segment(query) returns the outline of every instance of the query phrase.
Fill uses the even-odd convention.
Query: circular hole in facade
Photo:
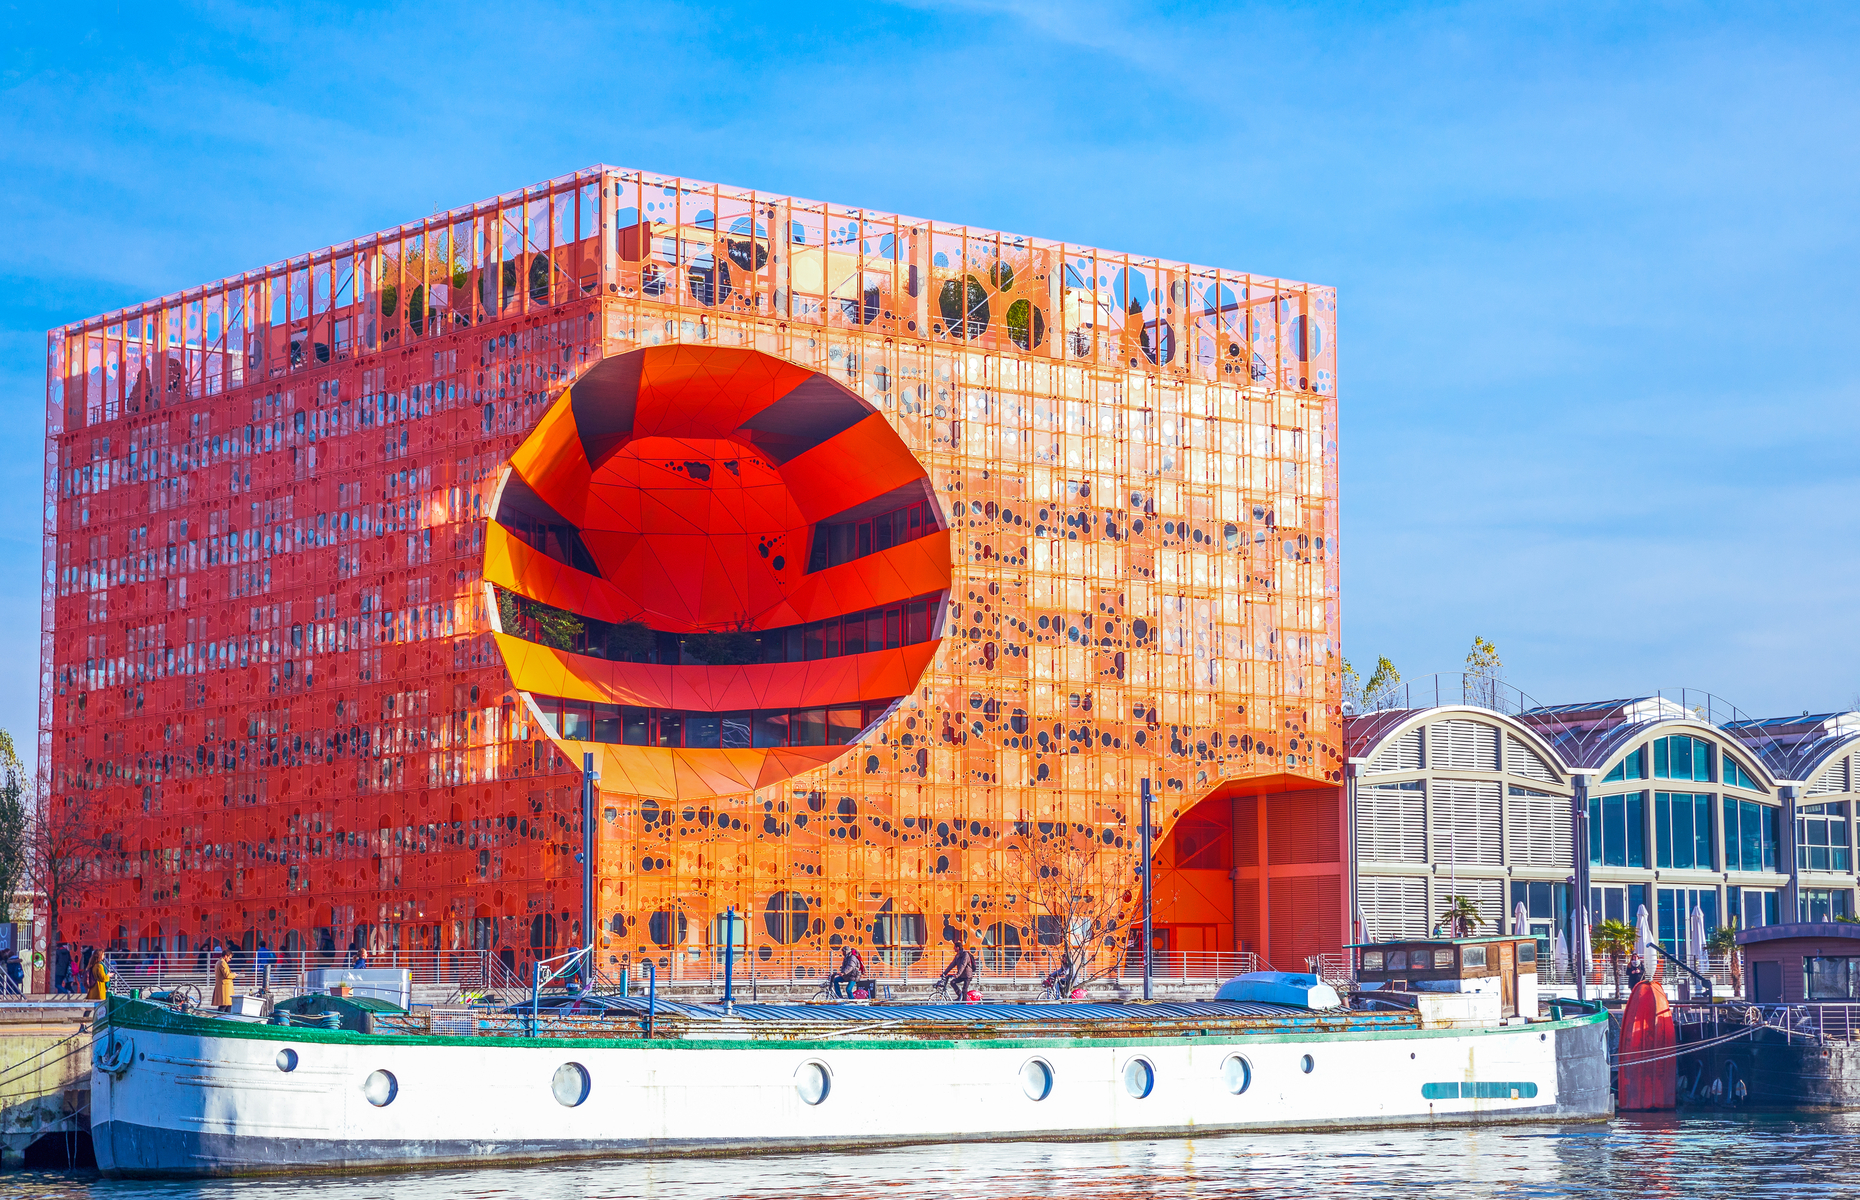
[[[805,1104],[812,1105],[819,1105],[827,1098],[831,1088],[831,1075],[824,1063],[816,1062],[806,1062],[796,1071],[795,1078],[797,1092]]]
[[[1134,1058],[1127,1063],[1123,1073],[1124,1085],[1129,1095],[1139,1099],[1147,1097],[1153,1090],[1155,1081],[1154,1068],[1146,1059]]]
[[[1042,1059],[1036,1058],[1027,1061],[1023,1066],[1020,1073],[1021,1084],[1024,1092],[1031,1100],[1038,1101],[1045,1099],[1052,1091],[1054,1076],[1052,1067]]]
[[[590,1092],[591,1080],[589,1073],[580,1063],[568,1062],[558,1067],[553,1076],[551,1084],[552,1093],[557,1102],[566,1107],[576,1107],[585,1101]]]
[[[1308,1074],[1313,1072],[1315,1065],[1314,1059],[1311,1055],[1307,1054],[1300,1058],[1300,1068],[1302,1072]]]
[[[288,1047],[279,1050],[275,1058],[275,1062],[278,1069],[283,1072],[291,1072],[297,1067],[299,1060],[299,1054],[293,1049]]]
[[[370,1104],[377,1107],[384,1107],[393,1102],[397,1095],[398,1089],[397,1080],[393,1073],[385,1070],[376,1070],[367,1077],[362,1086],[363,1094]]]
[[[1222,1064],[1222,1079],[1230,1093],[1237,1095],[1246,1092],[1250,1086],[1252,1070],[1247,1059],[1239,1055],[1231,1055]]]

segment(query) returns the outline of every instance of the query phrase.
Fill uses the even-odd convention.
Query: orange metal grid
[[[760,952],[870,940],[874,913],[909,911],[998,940],[1030,936],[1016,823],[1064,818],[1104,832],[1106,876],[1130,875],[1137,781],[1155,779],[1164,824],[1212,796],[1203,817],[1238,792],[1287,793],[1338,780],[1335,293],[1324,288],[626,171],[600,168],[54,332],[49,345],[45,629],[40,760],[46,796],[93,800],[112,838],[72,937],[134,948],[183,937],[413,947],[496,944],[517,954],[578,941],[577,773],[510,680],[521,654],[500,645],[485,582],[519,556],[486,506],[569,382],[598,362],[647,346],[749,351],[837,381],[880,414],[933,489],[949,532],[947,635],[898,710],[849,752],[778,783],[677,806],[603,787],[599,906],[611,959],[658,955],[648,915],[674,909],[692,947],[721,907],[778,914],[750,927]],[[1213,928],[1221,946],[1271,934],[1172,881],[1165,843],[1162,922]],[[1334,948],[1342,933],[1308,920],[1279,934],[1278,956]]]

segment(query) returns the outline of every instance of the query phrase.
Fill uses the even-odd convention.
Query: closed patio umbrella
[[[1528,912],[1524,901],[1518,901],[1514,907],[1513,914],[1513,927],[1511,931],[1514,936],[1525,936],[1528,931]]]
[[[1702,907],[1695,903],[1691,909],[1688,925],[1688,957],[1694,967],[1702,972],[1707,966],[1706,942],[1709,935]]]
[[[1650,977],[1658,975],[1659,957],[1656,940],[1647,906],[1643,904],[1638,907],[1636,926],[1638,935],[1636,951],[1642,961],[1643,968]]]
[[[1552,957],[1560,978],[1567,979],[1572,975],[1572,968],[1568,940],[1560,927],[1555,934]]]

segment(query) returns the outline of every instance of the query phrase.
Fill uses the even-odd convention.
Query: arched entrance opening
[[[1289,971],[1307,971],[1322,956],[1339,955],[1348,939],[1348,820],[1341,788],[1300,786],[1306,781],[1278,778],[1226,783],[1172,820],[1154,852],[1153,930],[1155,950],[1163,962],[1214,965],[1213,954],[1241,952],[1258,955],[1260,966]]]

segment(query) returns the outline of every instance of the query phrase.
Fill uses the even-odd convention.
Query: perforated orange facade
[[[579,763],[599,763],[597,906],[607,962],[674,961],[713,944],[723,909],[752,914],[745,947],[772,970],[810,970],[846,939],[914,960],[922,943],[968,935],[1009,959],[1042,940],[1028,897],[1028,831],[1061,822],[1095,840],[1106,886],[1135,885],[1138,784],[1150,778],[1159,801],[1158,924],[1178,949],[1255,949],[1288,965],[1343,941],[1338,806],[1335,297],[1330,289],[614,169],[597,169],[53,332],[49,352],[41,766],[48,802],[91,818],[107,840],[69,938],[133,950],[267,939],[273,947],[500,948],[513,960],[580,942]]]

